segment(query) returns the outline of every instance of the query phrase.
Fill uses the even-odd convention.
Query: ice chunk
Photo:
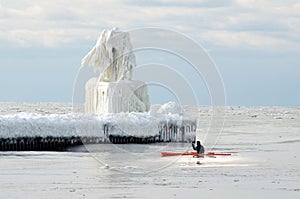
[[[182,114],[182,109],[180,105],[174,102],[170,102],[163,104],[157,111],[158,114]]]

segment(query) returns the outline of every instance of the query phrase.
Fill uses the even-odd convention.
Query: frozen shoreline
[[[68,114],[73,113],[73,104],[71,103],[42,102],[40,103],[29,103],[7,102],[0,102],[0,115],[12,115],[20,113],[28,113],[45,115],[52,114]],[[261,116],[270,116],[274,119],[282,119],[282,116],[287,117],[285,116],[291,115],[291,117],[300,114],[300,107],[293,107],[271,106],[250,106],[252,107],[244,106],[226,106],[220,108],[224,109],[227,116],[234,115],[243,115],[252,117]],[[199,113],[200,117],[203,116],[210,116],[212,112],[212,106],[199,106]],[[188,111],[196,106],[183,106],[184,111]],[[78,106],[83,106],[82,104]]]
[[[195,164],[195,159],[189,157],[175,158],[177,157],[163,158],[159,155],[159,150],[182,150],[189,146],[183,146],[139,145],[134,146],[145,152],[138,154],[138,161],[132,154],[133,150],[130,145],[115,146],[107,145],[103,151],[98,153],[66,152],[0,152],[0,186],[1,196],[5,198],[57,198],[58,194],[62,198],[178,198],[193,197],[198,196],[214,198],[290,198],[297,198],[300,193],[299,181],[300,177],[299,161],[294,156],[299,157],[299,147],[296,143],[281,146],[278,151],[276,143],[270,146],[262,145],[249,151],[249,145],[241,145],[238,154],[232,157],[222,158],[205,158],[200,165]],[[155,172],[136,174],[134,172],[150,171],[157,164]],[[219,145],[225,151],[227,146]],[[288,150],[294,148],[295,151]]]
[[[229,152],[237,155],[230,158],[205,158],[200,166],[195,163],[195,159],[186,157],[176,159],[175,157],[165,158],[160,157],[160,151],[183,151],[191,148],[190,144],[168,143],[141,145],[117,145],[104,145],[87,148],[92,153],[82,153],[83,148],[74,148],[72,152],[0,152],[0,191],[3,198],[70,198],[183,198],[187,197],[232,198],[298,198],[300,194],[300,145],[300,108],[270,107],[227,107],[224,128],[221,136],[213,151]],[[211,115],[209,108],[204,108],[199,111],[200,119],[200,126],[204,132]],[[61,109],[67,110],[65,106]]]

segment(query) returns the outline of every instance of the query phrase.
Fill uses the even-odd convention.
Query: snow
[[[8,115],[0,116],[0,138],[17,137],[45,137],[49,136],[60,137],[83,136],[89,136],[104,137],[103,124],[109,124],[112,128],[109,134],[116,135],[126,135],[144,137],[157,135],[159,131],[158,128],[158,120],[145,113],[129,113],[107,114],[94,115],[72,114],[64,114],[60,115],[56,114],[50,114],[46,115],[27,113],[20,113],[13,115]]]
[[[179,104],[178,104],[174,102],[170,102],[166,103],[160,106],[158,110],[157,111],[158,114],[183,114],[182,111],[182,109]]]
[[[108,113],[96,114],[82,114],[76,113],[54,114],[29,113],[25,112],[20,112],[20,113],[0,115],[0,138],[19,137],[45,137],[49,136],[58,137],[84,136],[93,137],[105,137],[103,128],[104,124],[108,125],[110,135],[131,136],[144,137],[157,136],[159,132],[159,127],[161,122],[166,122],[171,121],[181,126],[183,120],[183,116],[178,114],[159,114],[152,115],[148,112],[141,113],[135,112]],[[161,106],[165,108],[170,106]]]

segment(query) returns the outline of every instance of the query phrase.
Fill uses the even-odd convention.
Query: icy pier
[[[76,114],[50,114],[48,115],[19,113],[12,115],[4,115],[0,116],[0,150],[5,151],[47,150],[63,150],[68,147],[85,144],[96,144],[107,143],[122,144],[135,143],[142,144],[158,142],[190,142],[194,139],[196,130],[196,121],[188,119],[183,119],[179,114],[171,114],[160,116],[152,116],[148,113],[129,113],[107,114],[96,115]]]
[[[78,137],[53,137],[50,136],[46,137],[27,137],[5,138],[0,138],[0,151],[58,151],[63,150],[67,147],[75,146],[80,145],[82,144],[82,140]]]

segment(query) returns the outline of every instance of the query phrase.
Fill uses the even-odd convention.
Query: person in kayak
[[[193,149],[197,151],[198,155],[198,156],[202,154],[204,154],[205,150],[206,149],[202,146],[200,141],[197,141],[197,143],[196,147],[194,141],[192,144]]]

